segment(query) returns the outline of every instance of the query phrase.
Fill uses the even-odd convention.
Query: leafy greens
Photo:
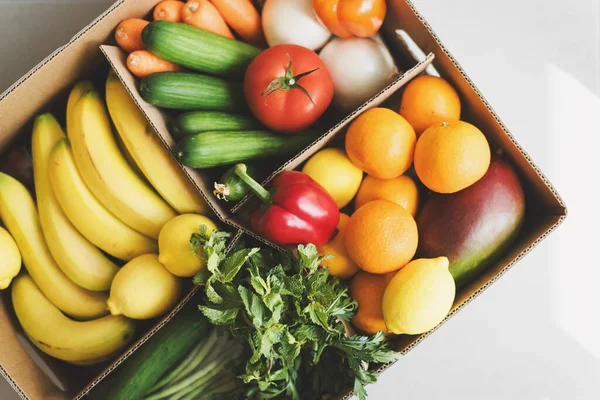
[[[206,260],[208,268],[194,276],[194,283],[204,288],[204,303],[199,306],[200,310],[213,325],[228,327],[234,335],[245,337],[251,353],[240,378],[249,386],[244,398],[255,399],[325,399],[336,395],[347,386],[353,386],[356,395],[362,400],[367,398],[364,385],[375,382],[377,374],[365,368],[365,363],[385,363],[397,360],[400,355],[390,348],[383,333],[372,336],[347,336],[346,325],[357,309],[357,303],[349,296],[347,286],[337,278],[329,276],[329,269],[319,267],[324,257],[320,257],[314,245],[298,246],[297,257],[257,247],[236,249],[226,257],[227,232],[213,232],[209,237],[203,229],[191,238],[192,247],[198,256]]]

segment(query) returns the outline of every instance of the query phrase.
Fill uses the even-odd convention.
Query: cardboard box
[[[409,0],[388,0],[388,15],[382,33],[395,58],[408,67],[406,73],[354,113],[339,121],[313,144],[273,171],[296,168],[341,132],[359,112],[380,104],[397,94],[404,84],[433,64],[443,77],[451,82],[460,93],[463,104],[463,118],[479,127],[486,135],[493,147],[500,147],[517,168],[526,189],[528,212],[527,220],[518,240],[504,257],[477,279],[458,293],[450,318],[492,284],[559,225],[566,216],[566,207],[560,196],[515,140],[484,98]],[[0,155],[13,143],[29,141],[32,118],[40,112],[58,110],[63,114],[68,90],[81,78],[94,78],[103,83],[110,62],[166,145],[172,145],[173,141],[167,131],[163,114],[157,109],[143,102],[135,90],[135,80],[123,67],[123,54],[116,48],[104,45],[113,43],[112,35],[117,24],[125,18],[145,17],[160,0],[120,0],[79,33],[67,44],[57,50],[0,96]],[[112,364],[106,367],[85,369],[73,367],[36,353],[35,360],[45,362],[60,381],[65,384],[67,390],[61,391],[20,345],[20,328],[15,321],[9,296],[0,297],[0,331],[3,335],[0,350],[0,372],[24,399],[41,400],[80,399],[172,317],[190,297],[191,292],[172,313],[154,326],[147,327],[144,335]],[[218,216],[235,229],[240,228],[255,236],[248,228],[244,213],[252,203],[251,198],[233,207],[216,202],[212,196],[212,176],[186,168],[187,174],[198,187]],[[413,60],[411,53],[397,37],[396,29],[404,29],[428,56],[420,64]],[[434,331],[422,335],[402,337],[396,343],[400,352],[407,353]],[[343,399],[352,397],[349,392]]]

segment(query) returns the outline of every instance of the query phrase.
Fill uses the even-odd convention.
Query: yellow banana
[[[25,266],[32,278],[51,302],[62,311],[71,316],[78,319],[92,319],[107,314],[107,294],[85,290],[71,281],[57,265],[49,250],[43,234],[35,204],[28,190],[19,182],[6,174],[0,173],[0,218],[14,238],[21,252]]]
[[[73,117],[74,113],[73,112],[78,101],[82,98],[84,94],[94,91],[94,84],[90,81],[81,81],[75,85],[71,91],[67,103],[67,110],[66,115],[67,131],[74,129],[73,126],[74,119]]]
[[[64,133],[57,121],[51,114],[45,114],[36,118],[34,125],[32,140],[32,153],[34,168],[35,187],[41,224],[49,249],[58,265],[67,276],[78,285],[86,289],[94,291],[105,291],[110,289],[111,283],[119,268],[111,261],[95,246],[86,239],[72,224],[62,210],[56,198],[49,180],[48,169],[48,162],[51,153],[57,142],[66,138]]]
[[[113,136],[109,118],[98,92],[93,91],[84,94],[74,107],[72,118],[72,123],[69,127],[68,137],[71,141],[77,166],[87,185],[97,198],[117,217],[134,229],[146,235],[156,239],[162,226],[169,220],[176,216],[175,212],[164,200],[139,178],[131,168],[121,153]]]
[[[3,290],[9,287],[14,277],[18,275],[22,266],[22,257],[19,249],[14,239],[10,234],[10,233],[0,226],[0,290]]]
[[[67,132],[73,130],[74,118],[73,118],[75,106],[84,94],[95,90],[93,83],[89,81],[81,81],[75,85],[71,91],[68,99],[66,116],[67,126]],[[136,175],[143,178],[143,173],[139,169],[135,163],[132,156],[131,156],[118,136],[116,136],[118,146],[125,158],[129,166],[135,171]]]
[[[136,163],[148,180],[163,198],[179,213],[196,213],[201,214],[210,211],[209,207],[187,177],[172,154],[162,142],[139,109],[124,86],[113,71],[111,72],[106,83],[106,101],[110,115],[121,139]]]
[[[135,328],[133,321],[123,317],[108,316],[91,321],[83,322],[74,321],[65,316],[47,298],[28,275],[20,275],[14,282],[12,288],[12,300],[16,315],[26,334],[34,344],[45,353],[51,356],[71,363],[86,365],[103,361],[115,356],[134,338]]]
[[[57,199],[63,210],[71,222],[85,238],[109,254],[119,259],[128,261],[143,254],[156,252],[157,242],[133,229],[124,223],[107,210],[94,196],[85,184],[76,166],[71,148],[67,140],[61,140],[57,144],[51,154],[48,166],[49,177]]]

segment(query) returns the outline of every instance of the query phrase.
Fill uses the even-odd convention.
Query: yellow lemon
[[[383,312],[385,323],[388,329],[395,334],[407,334],[412,335],[424,333],[434,328],[448,315],[455,298],[455,282],[449,271],[449,261],[445,256],[434,259],[422,259],[414,260],[397,272],[388,285],[383,296]]]
[[[363,174],[362,170],[354,165],[343,150],[335,148],[328,148],[320,151],[311,157],[305,165],[302,171],[308,175],[327,190],[326,191],[334,198],[339,208],[343,208],[353,199],[357,192],[362,181]]]
[[[169,272],[158,260],[157,254],[147,254],[135,258],[120,269],[112,283],[108,303],[108,308],[112,315],[123,315],[130,318],[141,320],[154,318],[169,312],[179,299],[181,295],[182,280]]]
[[[318,250],[320,256],[331,255],[335,257],[334,258],[321,261],[321,266],[329,268],[331,275],[343,279],[349,279],[359,271],[359,267],[351,260],[346,249],[345,241],[346,229],[350,217],[348,215],[341,213],[338,225],[338,233],[332,241],[320,247]]]
[[[0,227],[0,290],[6,289],[10,285],[12,280],[20,271],[22,263],[21,253],[14,239],[4,228]]]
[[[180,277],[191,277],[206,267],[205,261],[198,258],[192,250],[190,243],[190,239],[193,233],[198,233],[202,225],[206,226],[206,233],[209,234],[214,230],[218,228],[215,223],[205,216],[196,214],[183,214],[174,218],[165,224],[161,230],[158,238],[159,252],[159,261],[173,274]]]

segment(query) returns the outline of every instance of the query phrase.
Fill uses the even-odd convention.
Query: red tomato
[[[277,132],[295,133],[305,129],[312,125],[325,111],[332,101],[334,90],[332,79],[324,63],[315,52],[303,46],[282,44],[270,48],[260,53],[252,62],[246,72],[244,82],[244,92],[246,100],[255,117],[267,127]]]

